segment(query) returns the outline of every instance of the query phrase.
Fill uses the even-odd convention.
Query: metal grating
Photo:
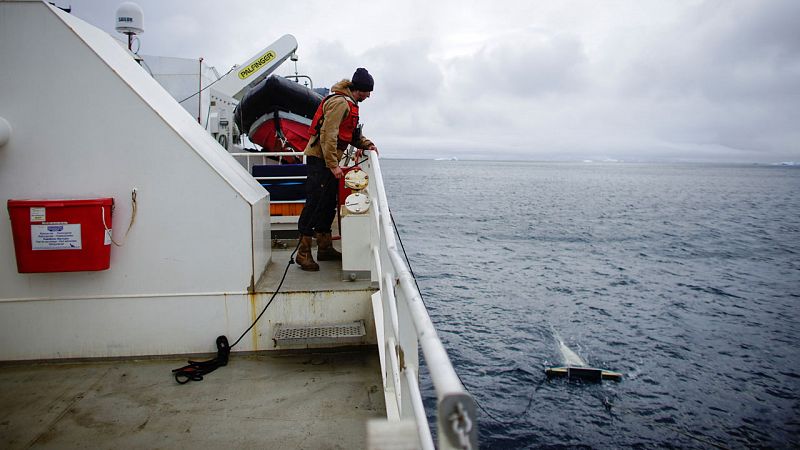
[[[352,322],[352,323],[309,326],[294,326],[282,324],[277,324],[273,339],[276,346],[286,345],[309,344],[346,344],[359,343],[366,334],[365,326],[363,321]]]

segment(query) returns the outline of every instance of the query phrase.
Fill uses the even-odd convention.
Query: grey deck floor
[[[370,289],[370,281],[342,281],[341,262],[337,261],[318,261],[321,270],[317,272],[302,271],[297,263],[289,266],[286,278],[280,292],[331,291],[352,291]],[[256,292],[263,293],[273,293],[278,285],[294,248],[294,243],[287,249],[272,249],[272,260],[264,277],[260,279],[256,286]],[[313,248],[313,254],[316,259],[316,248]],[[334,246],[338,248],[339,244],[335,241]]]
[[[386,417],[377,353],[363,352],[337,353],[232,356],[229,364],[206,376],[204,381],[178,385],[171,376],[171,369],[185,365],[185,359],[58,364],[0,365],[0,449],[42,448],[237,448],[338,449],[364,448],[366,440],[366,421],[371,418]]]

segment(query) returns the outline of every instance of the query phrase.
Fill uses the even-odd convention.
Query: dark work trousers
[[[315,232],[320,233],[330,233],[337,206],[338,181],[322,159],[307,155],[306,161],[307,167],[306,200],[304,207],[298,220],[298,231],[305,236],[313,236]]]

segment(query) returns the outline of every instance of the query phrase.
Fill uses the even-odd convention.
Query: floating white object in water
[[[557,336],[556,337],[557,342],[562,358],[562,363],[566,366],[579,367],[583,367],[587,366],[586,362],[576,353],[571,349]]]
[[[557,333],[553,329],[553,334],[558,346],[564,366],[560,367],[546,367],[545,372],[548,377],[560,377],[577,378],[590,381],[601,381],[604,379],[610,379],[615,381],[619,381],[623,378],[621,373],[588,367],[587,363],[575,352],[566,345]]]

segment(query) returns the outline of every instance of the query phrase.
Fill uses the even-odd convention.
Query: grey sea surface
[[[381,160],[391,210],[427,307],[460,377],[479,404],[480,439],[482,448],[703,448],[800,448],[800,168],[775,166],[606,163],[565,163]],[[623,381],[598,384],[546,379],[543,368],[564,363],[558,339],[590,365],[624,373]],[[435,425],[433,388],[425,377],[423,387],[431,423]]]

